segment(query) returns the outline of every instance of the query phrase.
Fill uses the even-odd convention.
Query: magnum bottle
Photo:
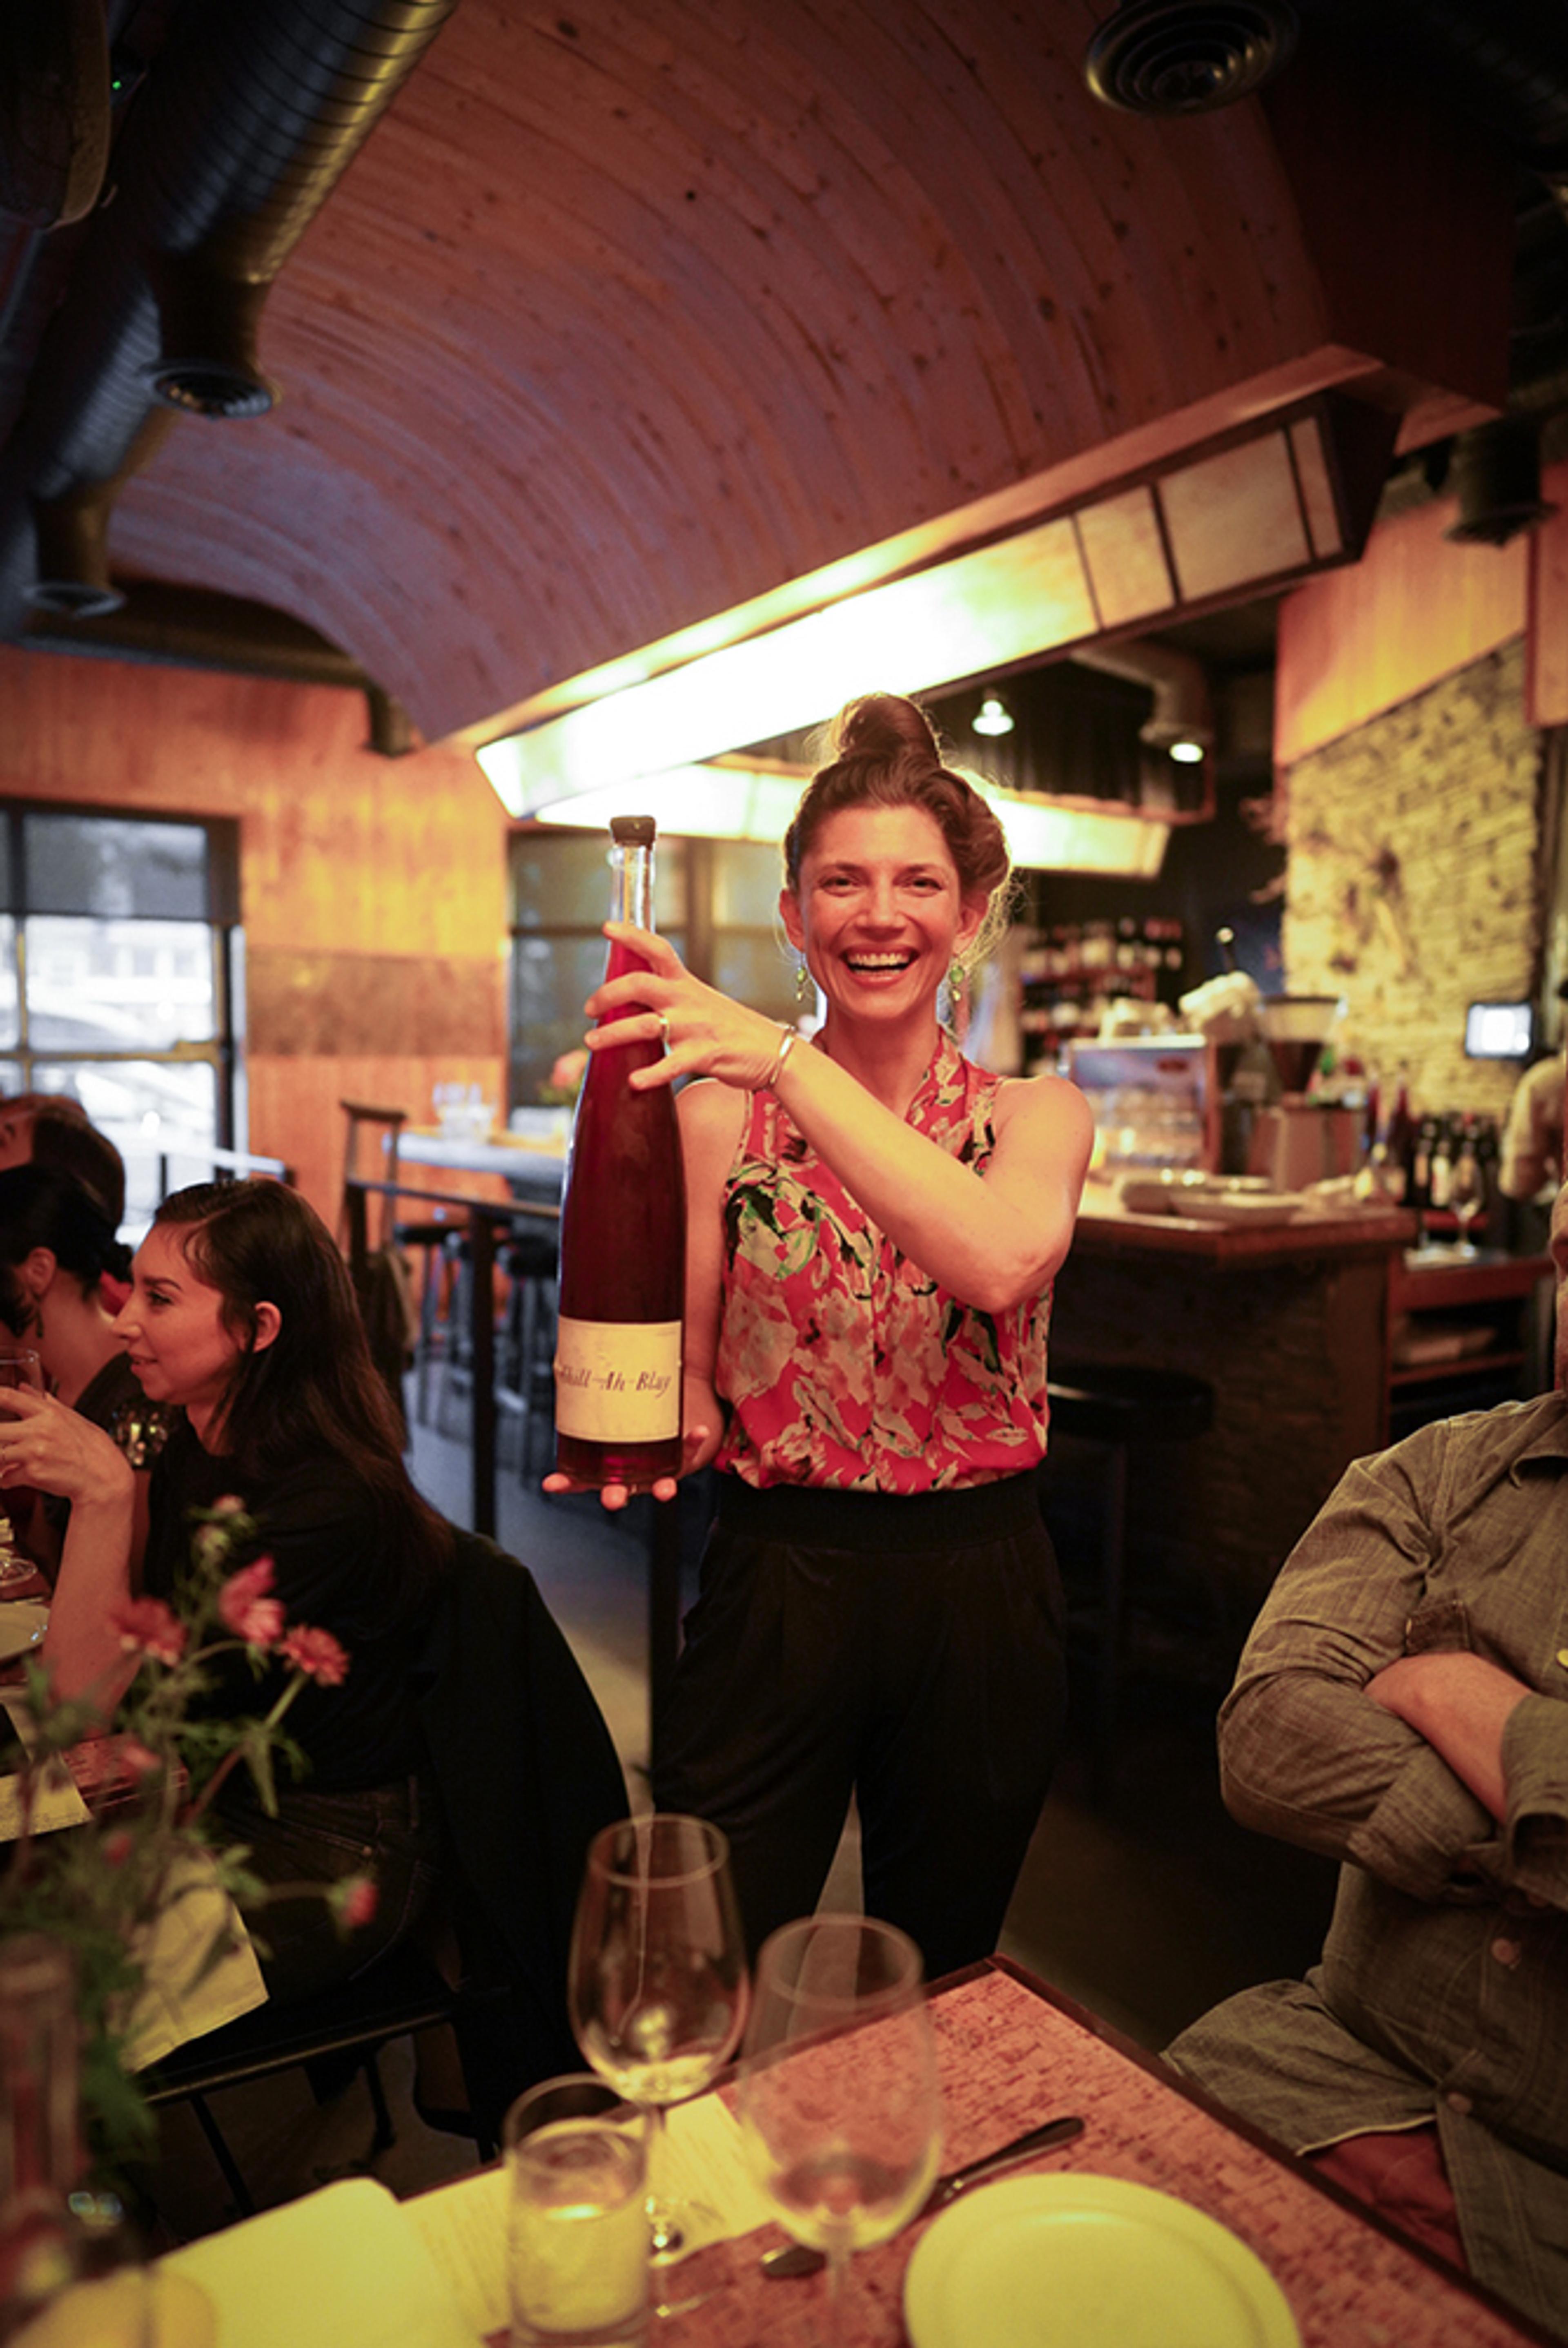
[[[684,1292],[685,1210],[682,1163],[673,1097],[668,1086],[636,1091],[628,1078],[663,1056],[660,1041],[641,1038],[591,1053],[577,1107],[566,1171],[560,1233],[559,1316],[556,1363],[558,1469],[583,1485],[621,1483],[639,1490],[679,1471],[682,1455],[682,1327]],[[653,929],[653,818],[623,816],[611,821],[611,918]],[[646,961],[620,942],[610,943],[606,979],[647,968]]]

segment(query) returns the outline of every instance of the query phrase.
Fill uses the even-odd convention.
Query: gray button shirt
[[[1227,1805],[1245,1824],[1345,1861],[1323,1960],[1303,1983],[1271,1983],[1226,2002],[1177,2039],[1166,2059],[1300,2152],[1361,2132],[1437,2122],[1473,2272],[1558,2332],[1568,2331],[1568,1398],[1555,1395],[1428,1426],[1385,1454],[1354,1464],[1285,1566],[1258,1618],[1219,1720],[1222,1776]],[[1402,1654],[1456,1647],[1479,1653],[1535,1690],[1512,1711],[1502,1738],[1508,1814],[1499,1824],[1418,1733],[1361,1694],[1374,1673]]]

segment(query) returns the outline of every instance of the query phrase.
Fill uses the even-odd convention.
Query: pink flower
[[[252,1647],[270,1648],[277,1643],[284,1627],[282,1603],[263,1594],[272,1588],[274,1577],[273,1560],[265,1555],[230,1577],[219,1591],[217,1603],[220,1617],[228,1629]]]
[[[119,1828],[106,1837],[101,1847],[104,1861],[109,1868],[118,1869],[130,1855],[135,1838],[128,1829]]]
[[[306,1625],[294,1625],[279,1642],[279,1651],[290,1663],[323,1686],[341,1685],[349,1669],[349,1655],[331,1632]]]
[[[118,1632],[122,1652],[145,1654],[171,1666],[180,1662],[187,1638],[187,1628],[160,1600],[147,1597],[129,1600],[110,1612],[111,1628]]]
[[[374,1879],[367,1876],[354,1876],[340,1879],[333,1888],[329,1896],[333,1909],[339,1921],[349,1930],[360,1929],[371,1923],[376,1912],[378,1902],[378,1890]]]

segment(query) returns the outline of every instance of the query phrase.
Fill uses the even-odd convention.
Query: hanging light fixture
[[[979,710],[972,721],[972,730],[981,736],[990,737],[1001,736],[1014,730],[1016,721],[1006,703],[996,694],[988,694],[983,697]]]

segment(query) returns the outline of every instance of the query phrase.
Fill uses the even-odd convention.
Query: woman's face
[[[115,1334],[126,1352],[134,1373],[149,1400],[181,1405],[199,1425],[224,1400],[241,1347],[222,1323],[222,1292],[199,1277],[188,1257],[179,1227],[153,1226],[134,1258],[132,1294],[114,1323]]]
[[[858,1015],[887,1018],[932,1002],[958,949],[969,942],[985,915],[984,901],[964,902],[957,869],[937,820],[922,808],[865,806],[839,810],[824,820],[802,860],[798,897],[786,890],[779,901],[784,926],[833,1007]]]

